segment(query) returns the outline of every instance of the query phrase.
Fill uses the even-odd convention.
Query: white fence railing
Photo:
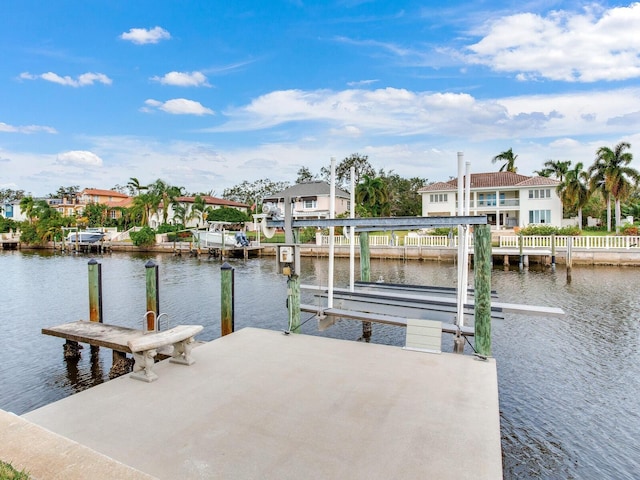
[[[433,235],[408,235],[403,237],[386,235],[369,235],[370,246],[394,246],[417,247],[458,247],[458,235],[452,237]],[[573,236],[573,249],[640,249],[640,236]],[[509,235],[507,236],[500,236],[499,247],[504,248],[520,248],[520,237],[523,243],[523,248],[530,249],[540,248],[545,249],[552,249],[552,236],[525,236]],[[559,249],[566,249],[568,236],[556,235],[555,240],[555,247]],[[349,238],[342,235],[335,235],[334,246],[349,246]],[[329,245],[329,235],[318,235],[317,245]],[[355,245],[359,245],[359,236],[355,235]],[[471,247],[473,244],[473,236],[471,236]]]
[[[572,247],[575,249],[623,249],[640,248],[640,236],[573,236],[573,243]],[[520,244],[520,238],[522,238],[522,244],[523,248],[551,248],[552,244],[552,236],[501,236],[499,246],[506,248],[519,248]],[[555,236],[555,244],[556,248],[567,248],[567,236]]]

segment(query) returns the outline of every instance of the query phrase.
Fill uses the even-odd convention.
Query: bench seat
[[[135,361],[131,378],[148,382],[152,382],[158,378],[152,369],[155,362],[154,358],[157,354],[158,349],[169,345],[173,345],[173,351],[170,362],[186,365],[191,365],[194,361],[190,354],[193,346],[195,336],[204,329],[202,325],[180,325],[165,331],[152,332],[128,341],[128,346],[133,354]]]

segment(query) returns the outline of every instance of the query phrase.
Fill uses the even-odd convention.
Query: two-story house
[[[493,229],[501,229],[526,226],[530,224],[548,224],[560,227],[562,223],[562,202],[556,192],[558,181],[550,178],[537,176],[527,176],[511,172],[471,173],[470,180],[470,215],[486,215],[489,223]],[[458,178],[444,182],[438,182],[421,188],[418,192],[422,197],[422,216],[452,216],[457,214],[457,200]]]
[[[291,204],[292,219],[329,218],[330,206],[330,185],[324,181],[314,181],[296,184],[263,199],[263,204],[272,204],[285,213],[285,198],[289,197]],[[335,216],[349,211],[350,207],[350,194],[336,187],[335,192]]]
[[[127,208],[131,206],[133,199],[127,195],[113,190],[106,190],[90,188],[85,188],[78,196],[80,205],[85,206],[88,204],[102,204],[108,207],[107,217],[114,219],[118,218],[122,215],[121,208],[125,207]],[[82,214],[82,210],[76,214],[78,214],[78,215]]]

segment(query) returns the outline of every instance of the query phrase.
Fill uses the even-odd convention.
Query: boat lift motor
[[[287,276],[298,275],[300,274],[300,248],[296,245],[277,245],[276,265],[277,271],[282,274]]]

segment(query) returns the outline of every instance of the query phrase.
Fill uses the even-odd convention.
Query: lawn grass
[[[18,471],[9,463],[0,460],[0,480],[29,480],[30,478],[28,474],[24,470]]]

